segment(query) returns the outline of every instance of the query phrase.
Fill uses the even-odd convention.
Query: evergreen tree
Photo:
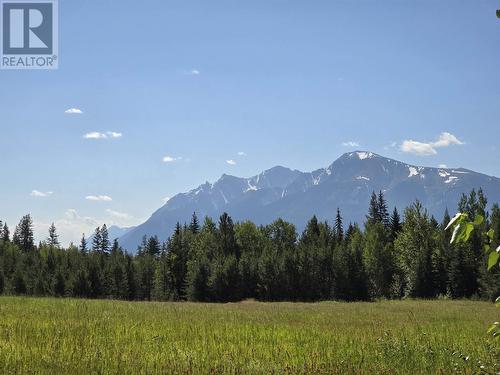
[[[12,287],[15,294],[20,295],[25,295],[27,292],[27,287],[25,277],[23,273],[20,269],[16,269],[16,270],[13,277],[12,283]]]
[[[86,253],[87,251],[87,242],[85,238],[85,234],[82,234],[82,236],[79,249],[80,249],[81,253]]]
[[[85,298],[90,297],[90,286],[86,269],[82,268],[77,271],[75,276],[73,280],[71,290],[72,296],[77,297]]]
[[[121,250],[119,245],[118,240],[116,237],[113,241],[113,243],[111,249],[111,255],[115,255],[116,256],[120,251]]]
[[[65,281],[64,277],[61,272],[57,272],[56,276],[53,289],[54,289],[54,295],[58,297],[61,297],[65,295]]]
[[[161,249],[160,246],[160,242],[157,236],[156,235],[151,237],[150,237],[147,242],[146,248],[145,250],[146,254],[150,255],[154,257],[159,255]]]
[[[390,236],[391,242],[394,242],[396,238],[402,227],[400,216],[396,207],[394,207],[394,209],[390,219]]]
[[[337,212],[335,222],[335,236],[337,243],[341,243],[342,242],[344,238],[343,223],[341,215],[340,210],[341,209],[337,208]]]
[[[200,228],[197,216],[195,212],[194,212],[192,216],[191,223],[190,221],[189,229],[192,233],[196,235],[199,232]]]
[[[54,223],[52,223],[48,231],[49,234],[47,240],[47,244],[51,247],[53,247],[58,248],[60,245],[58,238],[57,232]]]
[[[167,257],[166,262],[168,263],[169,271],[171,275],[171,298],[175,300],[184,299],[185,295],[186,277],[187,271],[188,249],[185,239],[186,231],[182,229],[179,223],[177,223],[176,228],[172,237],[167,244]]]
[[[202,257],[194,259],[188,263],[187,279],[187,283],[186,296],[188,300],[193,301],[199,301],[201,302],[208,301],[210,297],[210,292],[208,282],[210,275],[210,266],[207,258],[202,256]]]
[[[107,228],[106,224],[103,224],[100,231],[101,239],[101,246],[100,251],[105,254],[109,253],[110,249],[110,242]]]
[[[35,248],[34,242],[32,217],[28,214],[23,217],[20,222],[16,227],[14,238],[14,243],[20,247],[24,252],[29,252]]]
[[[366,224],[366,235],[363,259],[369,282],[370,293],[372,297],[376,298],[383,297],[389,297],[391,293],[391,283],[394,275],[395,263],[391,244],[387,242],[386,236],[387,236],[385,228],[381,222],[372,222],[368,221]]]
[[[313,217],[309,220],[303,233],[300,240],[302,244],[309,245],[314,245],[318,244],[320,236],[320,230],[319,223],[317,218],[314,214]]]
[[[378,198],[375,192],[373,190],[371,197],[369,207],[369,212],[367,216],[367,222],[372,223],[380,222],[382,221],[379,209],[379,203]]]
[[[378,213],[380,221],[386,228],[390,228],[390,218],[389,213],[384,195],[382,191],[379,191],[378,200]]]
[[[5,242],[9,242],[10,240],[10,232],[6,222],[5,222],[3,226],[3,229],[1,235],[1,239]]]
[[[234,227],[233,222],[231,218],[228,214],[224,212],[219,219],[219,224],[218,233],[220,248],[221,255],[227,256],[231,255],[235,255],[239,258],[239,253],[236,242]]]
[[[102,238],[100,226],[95,229],[94,235],[92,241],[92,251],[95,252],[99,252],[102,248]]]
[[[125,298],[129,300],[133,300],[137,298],[138,288],[137,281],[136,277],[137,273],[136,267],[133,259],[128,253],[125,257],[125,267],[126,289],[124,295]]]

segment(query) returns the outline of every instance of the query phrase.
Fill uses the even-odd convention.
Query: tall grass
[[[498,346],[488,339],[484,329],[495,319],[497,312],[491,303],[466,301],[392,301],[373,303],[266,303],[248,302],[229,304],[156,303],[1,297],[0,302],[0,373],[94,374],[213,373],[242,374],[303,373],[346,374],[401,373],[413,374],[498,372]]]

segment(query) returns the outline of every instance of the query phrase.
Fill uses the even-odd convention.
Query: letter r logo
[[[51,55],[53,52],[53,4],[49,2],[37,2],[27,3],[10,1],[12,2],[2,2],[3,50],[3,54],[7,55],[11,54],[36,55]]]

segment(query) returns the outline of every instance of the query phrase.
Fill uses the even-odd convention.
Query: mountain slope
[[[224,175],[213,184],[208,182],[186,193],[176,195],[157,211],[144,223],[130,230],[119,239],[121,245],[129,251],[134,251],[144,235],[158,235],[163,241],[171,234],[177,221],[183,223],[189,221],[194,211],[201,220],[205,215],[217,219],[222,212],[228,212],[235,221],[251,220],[258,224],[267,224],[279,217],[294,223],[300,231],[314,213],[322,220],[333,220],[337,206],[341,209],[345,222],[353,221],[362,222],[366,214],[372,191],[384,191],[390,207],[396,206],[401,211],[416,199],[420,200],[430,213],[440,219],[447,207],[453,212],[462,193],[467,193],[472,189],[482,187],[490,202],[500,202],[500,179],[464,169],[435,168],[414,166],[365,151],[358,151],[344,154],[328,167],[311,172],[302,172],[278,166],[265,171],[254,177],[246,178]]]

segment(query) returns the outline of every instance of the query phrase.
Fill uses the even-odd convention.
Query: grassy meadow
[[[215,373],[232,374],[309,373],[340,374],[406,373],[410,374],[498,372],[498,347],[486,335],[487,326],[497,319],[497,311],[492,303],[467,301],[388,301],[372,303],[269,303],[245,302],[230,304],[159,303],[8,297],[0,297],[0,374],[128,374]]]

